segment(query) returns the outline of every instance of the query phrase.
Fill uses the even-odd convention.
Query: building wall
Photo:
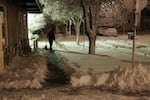
[[[26,39],[27,41],[27,26],[26,19],[27,21],[26,14],[27,14],[25,10],[10,3],[6,0],[0,0],[0,6],[4,7],[5,9],[5,36],[3,38],[5,39],[5,43],[3,47],[4,57],[4,59],[5,65],[9,63],[12,59],[15,56],[22,53],[22,42],[23,44]],[[1,57],[0,59],[1,61]]]
[[[18,32],[17,27],[19,27],[17,22],[18,22],[17,18],[18,20],[17,12],[18,14],[17,9],[15,6],[9,5],[7,8],[7,12],[8,10],[7,15],[7,20],[8,24],[7,22],[8,26],[8,34],[9,32],[8,37],[8,44],[9,46],[13,46],[16,41],[17,43],[17,38]]]

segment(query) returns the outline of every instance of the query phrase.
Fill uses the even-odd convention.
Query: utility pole
[[[141,11],[147,6],[147,0],[133,0],[135,1],[131,0],[123,0],[125,7],[129,12],[133,12],[135,17],[134,18],[134,28],[133,37],[132,52],[132,67],[136,66],[135,65],[135,49],[136,47],[135,44],[136,46],[135,42],[137,31],[137,27],[140,22],[140,20],[138,19],[141,15]]]
[[[137,17],[136,4],[136,0],[134,0],[134,17],[135,15],[134,20],[134,26],[133,39],[133,43],[132,47],[133,45],[132,50],[132,67],[136,66],[135,65],[135,44],[136,46],[135,42],[137,30]]]

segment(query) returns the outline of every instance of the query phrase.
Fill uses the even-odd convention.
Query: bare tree
[[[83,10],[81,6],[80,7],[80,2],[71,2],[74,0],[49,0],[46,5],[44,11],[45,16],[47,16],[51,17],[52,20],[57,21],[55,20],[62,22],[66,24],[66,27],[68,27],[68,23],[69,21],[69,32],[67,32],[68,30],[66,30],[66,34],[67,33],[71,33],[71,23],[72,25],[72,22],[75,27],[76,34],[77,36],[76,35],[77,44],[79,44],[79,40],[80,30],[81,23],[83,20]]]
[[[89,41],[89,54],[95,54],[95,50],[96,36],[96,30],[98,25],[99,19],[99,14],[101,6],[102,5],[106,3],[111,3],[112,0],[81,0],[82,5],[84,13],[86,28],[87,34]]]
[[[68,7],[68,11],[72,13],[71,14],[70,18],[74,26],[76,34],[76,41],[79,46],[79,42],[80,30],[81,24],[84,20],[83,19],[83,10],[81,6],[81,2],[78,0],[79,1],[73,0],[69,1],[71,0],[66,1],[69,3],[67,3]]]
[[[96,36],[96,32],[99,21],[99,14],[101,6],[105,4],[106,3],[112,3],[113,0],[49,0],[46,7],[45,11],[45,15],[46,14],[52,18],[53,20],[66,21],[70,21],[74,24],[77,36],[77,38],[76,38],[78,45],[79,43],[80,27],[81,23],[83,20],[84,19],[86,28],[86,32],[89,40],[89,54],[95,54],[95,48]],[[83,17],[84,14],[84,18]]]

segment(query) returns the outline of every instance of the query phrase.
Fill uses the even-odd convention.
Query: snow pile
[[[110,77],[110,74],[108,73],[94,74],[85,73],[84,71],[84,73],[80,72],[81,73],[76,72],[78,73],[74,73],[71,77],[71,81],[70,82],[73,87],[79,87],[92,86],[96,87],[101,86],[105,86],[106,83]]]
[[[138,66],[132,67],[119,68],[119,70],[113,72],[108,73],[94,74],[85,73],[80,75],[80,72],[78,72],[74,73],[71,77],[71,82],[70,82],[73,87],[91,86],[98,87],[102,87],[111,89],[120,90],[128,91],[132,92],[137,91],[150,91],[150,71],[146,69],[140,64]]]
[[[109,82],[105,84],[109,86],[108,87],[112,88],[112,87],[116,89],[128,91],[150,91],[150,71],[145,68],[140,64],[138,66],[132,67],[126,67],[122,69],[118,69],[120,70],[116,73],[115,73],[112,75],[111,76],[108,81]]]
[[[99,75],[96,75],[97,80],[94,85],[95,87],[100,86],[105,86],[106,82],[108,81],[111,76],[111,74],[109,73],[103,73]]]
[[[88,86],[92,86],[93,85],[92,76],[88,75],[77,76],[73,75],[71,77],[71,84],[73,87],[77,87]]]
[[[31,95],[22,95],[24,96],[20,99],[23,100],[45,100],[45,95],[43,94],[41,95],[36,96],[38,95],[35,96]]]
[[[0,88],[13,88],[17,89],[22,88],[37,88],[37,89],[42,87],[42,83],[44,83],[44,79],[45,79],[48,72],[47,68],[47,64],[46,60],[43,56],[39,55],[36,54],[36,55],[22,57],[18,56],[14,58],[11,64],[5,68],[5,70],[0,73]]]

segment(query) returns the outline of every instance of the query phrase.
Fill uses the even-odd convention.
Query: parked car
[[[114,36],[114,37],[118,36],[118,32],[116,28],[109,28],[102,27],[98,28],[98,30],[97,35],[102,36]]]

